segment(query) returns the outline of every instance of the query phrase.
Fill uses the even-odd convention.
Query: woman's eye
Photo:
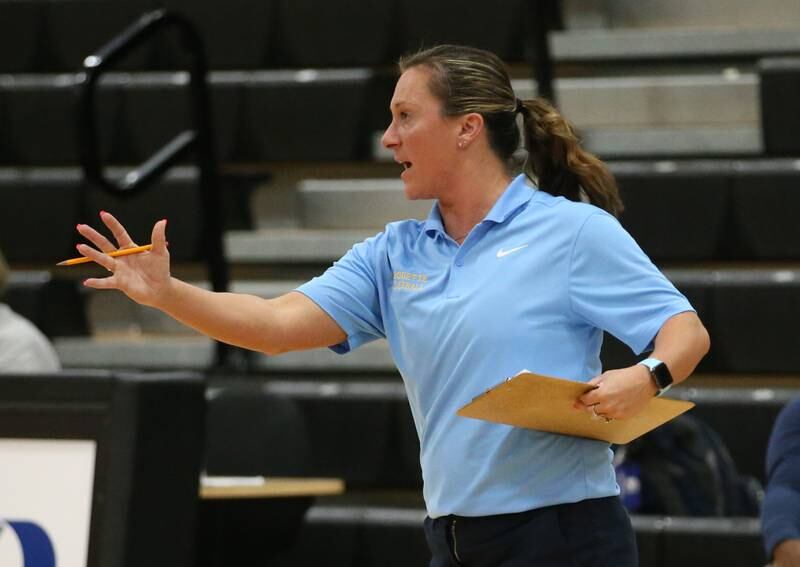
[[[409,115],[407,112],[400,112],[399,114],[399,118],[403,120],[407,119]]]

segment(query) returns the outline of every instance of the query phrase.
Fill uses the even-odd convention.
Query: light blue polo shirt
[[[327,312],[346,333],[346,341],[330,348],[342,354],[372,340],[385,337],[405,385],[420,443],[425,502],[431,518],[446,515],[478,516],[518,512],[550,505],[618,494],[608,443],[511,427],[457,416],[456,411],[488,388],[524,369],[585,382],[602,372],[599,357],[603,330],[609,331],[638,353],[648,348],[664,321],[693,307],[656,268],[615,218],[594,206],[570,201],[530,187],[522,174],[513,181],[486,216],[460,246],[446,234],[436,204],[425,222],[413,220],[390,223],[380,234],[356,245],[321,276],[297,288]]]

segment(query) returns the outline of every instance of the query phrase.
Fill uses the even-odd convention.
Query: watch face
[[[659,389],[664,389],[672,385],[673,379],[666,365],[662,362],[653,367],[651,371],[655,381]]]

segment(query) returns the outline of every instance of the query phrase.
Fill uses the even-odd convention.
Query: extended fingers
[[[117,242],[119,248],[128,248],[137,246],[120,222],[111,214],[105,211],[100,211],[100,217],[104,224],[109,228]]]
[[[79,224],[77,227],[78,232],[103,252],[108,253],[117,249],[107,238],[92,227],[85,224]]]
[[[166,239],[166,230],[167,220],[163,219],[157,222],[156,222],[153,228],[151,236],[151,242],[153,246],[153,252],[162,253],[166,251],[167,244]]]
[[[115,259],[85,244],[78,244],[76,247],[79,253],[104,267],[108,270],[113,272],[115,265]]]
[[[96,289],[117,289],[116,281],[114,276],[103,278],[89,278],[83,281],[84,286]]]

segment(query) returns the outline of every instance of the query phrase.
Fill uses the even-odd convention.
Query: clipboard
[[[573,409],[572,405],[575,400],[585,393],[597,387],[585,383],[541,375],[523,371],[481,394],[456,412],[459,416],[543,431],[605,441],[616,444],[625,444],[685,412],[695,406],[692,402],[663,398],[653,398],[642,412],[630,418],[608,422],[595,418],[585,411]]]

